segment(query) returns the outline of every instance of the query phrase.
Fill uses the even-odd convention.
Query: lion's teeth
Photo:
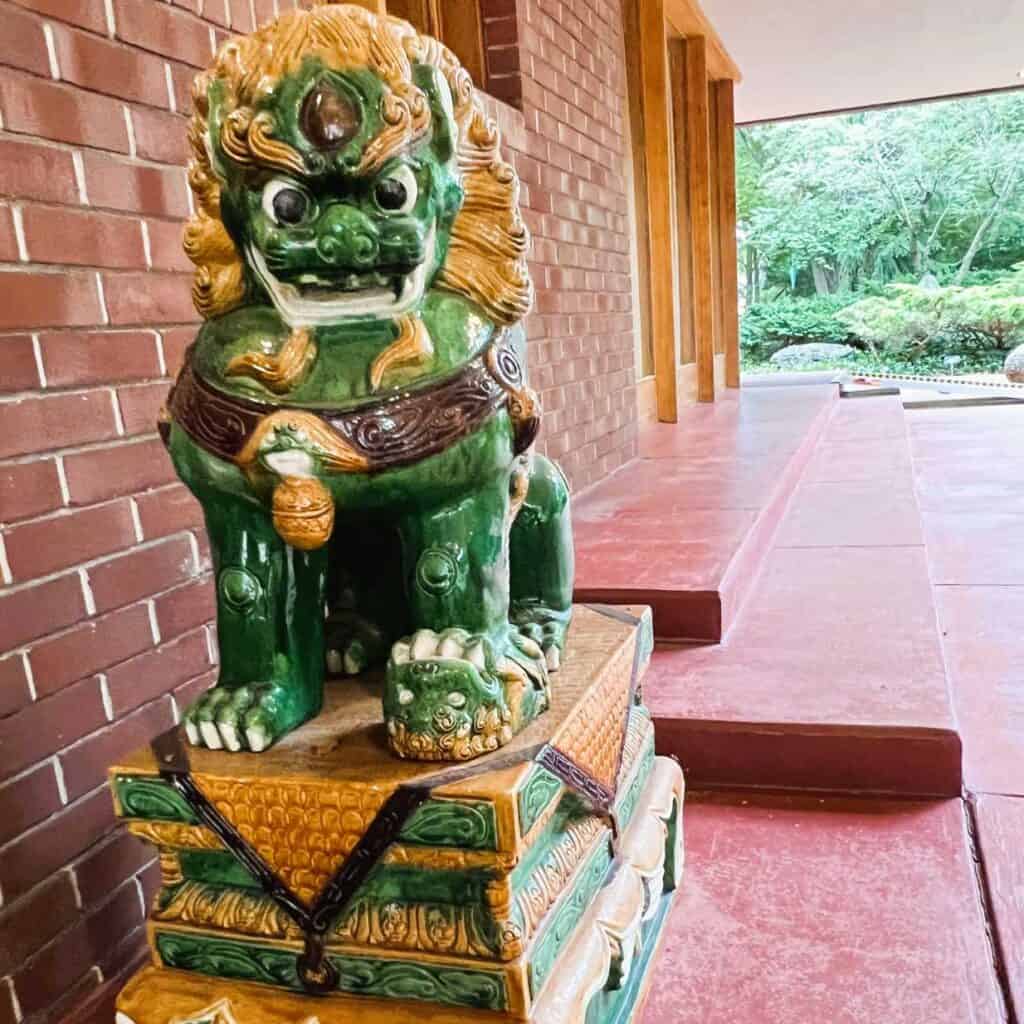
[[[429,630],[423,629],[416,632],[413,636],[410,648],[410,655],[412,660],[421,660],[433,656],[437,649],[437,635]]]
[[[486,671],[486,661],[484,648],[482,642],[477,641],[465,650],[465,659],[482,671]]]

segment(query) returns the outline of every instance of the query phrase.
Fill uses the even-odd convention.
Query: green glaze
[[[557,666],[571,610],[573,565],[567,482],[557,467],[542,457],[517,452],[517,427],[504,405],[443,450],[396,468],[341,469],[324,461],[324,448],[303,429],[284,424],[260,439],[244,470],[213,448],[201,446],[181,420],[168,425],[167,442],[175,468],[203,506],[216,578],[220,670],[217,684],[187,710],[183,721],[193,744],[260,751],[321,710],[326,653],[333,668],[353,673],[387,661],[384,713],[392,748],[401,756],[460,761],[500,746],[549,705],[548,671]],[[304,169],[284,171],[225,148],[223,126],[241,112],[226,78],[214,75],[208,87],[207,147],[224,226],[243,264],[243,300],[204,323],[191,353],[190,372],[215,393],[263,404],[268,415],[280,410],[344,411],[372,405],[449,380],[490,347],[502,328],[522,361],[526,342],[521,326],[443,282],[453,229],[466,195],[450,84],[435,66],[414,65],[410,74],[431,113],[429,130],[365,171],[359,165],[386,125],[382,112],[391,94],[370,68],[326,66],[326,51],[312,50],[251,101],[251,116],[268,118],[269,135],[297,155]],[[333,532],[298,548],[282,539],[271,513],[275,493],[285,480],[317,481],[334,511]],[[308,364],[275,391],[259,373],[238,372],[239,357],[274,358],[303,331],[312,340]],[[370,370],[413,320],[429,342],[416,357],[391,363],[378,380]],[[343,116],[331,123],[311,118],[312,97],[325,97]],[[229,413],[209,403],[192,414],[214,426]],[[520,388],[494,376],[518,403],[529,393],[524,380]],[[510,493],[521,497],[523,480],[529,490],[513,523]],[[480,275],[492,274],[488,256],[480,258]]]
[[[486,801],[464,802],[445,800],[431,800],[418,807],[405,823],[399,835],[400,841],[412,844],[436,846],[446,846],[477,850],[497,850],[497,828],[493,804]]]
[[[586,1008],[585,1024],[629,1024],[633,1019],[633,1014],[658,947],[659,938],[665,926],[668,915],[672,907],[674,886],[670,872],[671,859],[674,855],[676,833],[681,826],[680,806],[675,802],[667,825],[665,886],[656,909],[641,926],[639,945],[625,979],[618,977],[593,997]]]
[[[457,871],[432,870],[401,864],[377,864],[353,898],[379,904],[390,902],[432,902],[464,905],[483,902],[485,887],[492,876],[484,869]],[[178,854],[183,877],[188,880],[223,887],[261,888],[259,883],[228,851],[180,850]]]
[[[571,825],[583,818],[591,816],[592,812],[580,798],[571,793],[566,793],[542,831],[534,840],[523,856],[513,869],[510,876],[512,891],[517,892],[528,886],[532,876],[543,872],[545,863],[553,860],[555,848],[560,842]]]
[[[246,888],[261,891],[262,887],[259,881],[229,852],[217,850],[180,850],[178,854],[182,877],[188,880],[225,886]]]
[[[138,819],[197,824],[198,819],[186,801],[168,784],[157,778],[133,776],[116,776],[112,781],[114,792],[121,809],[121,816]]]
[[[339,971],[339,991],[384,998],[410,999],[490,1010],[501,1010],[507,1007],[507,991],[503,974],[494,970],[457,968],[432,963],[344,956],[329,953],[328,958]],[[156,949],[165,966],[230,979],[258,982],[303,991],[296,972],[296,951],[253,943],[156,929],[155,937]]]
[[[654,738],[652,733],[638,757],[637,769],[616,800],[615,813],[621,828],[625,828],[631,819],[653,765],[655,756]]]
[[[361,321],[316,326],[317,358],[304,378],[288,394],[287,406],[291,408],[352,408],[375,397],[366,371],[374,359],[395,340],[395,330],[391,321]],[[219,389],[246,398],[269,402],[275,399],[262,385],[248,377],[230,376],[225,372],[231,359],[249,351],[282,347],[291,329],[274,308],[263,304],[243,307],[204,324],[198,334],[193,356],[196,371]],[[418,388],[442,379],[480,353],[494,335],[494,327],[476,306],[457,294],[438,290],[426,294],[420,316],[432,339],[435,354],[427,370],[397,369],[389,380],[397,391],[400,384],[415,383]]]
[[[157,931],[155,935],[156,949],[165,966],[207,974],[212,976],[264,983],[298,990],[300,986],[295,966],[296,958],[295,953],[255,944],[197,935]]]
[[[517,801],[521,835],[526,836],[541,814],[561,790],[561,782],[545,768],[535,765],[517,795]]]
[[[428,902],[465,905],[484,902],[485,887],[490,877],[486,871],[480,869],[461,871],[432,870],[407,865],[392,864],[376,866],[367,880],[359,889],[356,897],[379,905],[390,902]]]
[[[546,917],[536,940],[531,948],[529,970],[531,992],[536,996],[540,991],[559,954],[592,900],[604,883],[613,860],[610,842],[599,844],[573,878],[572,887]]]

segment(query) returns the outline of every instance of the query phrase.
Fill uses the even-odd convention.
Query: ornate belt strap
[[[369,473],[410,464],[439,453],[478,428],[498,409],[508,404],[516,426],[516,453],[530,447],[539,426],[539,412],[526,385],[522,367],[507,338],[503,331],[489,348],[452,376],[429,387],[403,392],[372,403],[344,411],[320,408],[302,410],[317,417],[363,460]],[[264,403],[227,394],[207,384],[194,370],[191,351],[167,402],[171,417],[200,447],[226,460],[235,461],[264,418],[289,407]]]

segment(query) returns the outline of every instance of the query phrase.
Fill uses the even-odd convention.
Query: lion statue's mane
[[[367,146],[356,173],[371,173],[393,156],[424,138],[431,129],[432,112],[427,95],[414,83],[413,66],[426,64],[438,70],[450,91],[456,131],[456,162],[465,198],[451,229],[447,256],[433,283],[475,301],[497,325],[518,322],[531,307],[532,289],[526,259],[528,232],[519,215],[517,173],[499,154],[499,134],[464,68],[451,51],[398,18],[382,18],[358,6],[327,3],[309,10],[290,11],[247,37],[233,38],[222,45],[211,68],[197,77],[193,87],[193,113],[189,130],[190,149],[189,182],[195,198],[195,211],[185,229],[185,251],[196,267],[192,291],[194,304],[203,318],[218,317],[247,302],[244,260],[221,219],[220,194],[222,185],[213,156],[214,147],[241,170],[254,165],[300,174],[308,167],[302,153],[276,135],[277,126],[267,104],[280,80],[298,71],[304,59],[316,56],[331,70],[366,68],[378,75],[385,87],[381,113],[385,126]],[[221,82],[225,104],[217,140],[210,136],[210,86]]]

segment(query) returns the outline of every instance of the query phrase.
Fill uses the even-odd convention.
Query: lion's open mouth
[[[416,269],[405,275],[388,275],[382,272],[336,276],[313,273],[302,274],[294,283],[281,280],[270,271],[262,254],[256,246],[250,245],[249,252],[251,263],[283,319],[293,327],[330,323],[349,318],[394,318],[406,312],[420,300],[424,293],[429,266],[434,252],[435,229],[431,228],[425,247],[426,257]]]

